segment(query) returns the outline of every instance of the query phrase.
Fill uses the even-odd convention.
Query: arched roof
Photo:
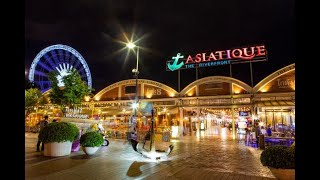
[[[236,85],[241,87],[245,90],[250,93],[252,90],[252,88],[250,86],[243,82],[234,78],[223,76],[210,76],[208,77],[202,78],[193,82],[183,89],[180,94],[183,95],[185,94],[191,89],[197,85],[198,85],[210,82],[226,82],[236,84]]]
[[[295,70],[295,63],[292,64],[287,66],[276,71],[268,76],[262,80],[253,88],[253,92],[256,93],[262,88],[270,82],[275,79],[287,73],[291,72]]]
[[[107,92],[117,87],[120,87],[122,85],[127,85],[132,84],[130,85],[135,85],[136,80],[134,79],[128,79],[130,80],[125,80],[114,83],[110,85],[103,89],[99,92],[92,98],[96,99],[100,99],[101,96]],[[178,95],[178,92],[172,88],[166,85],[159,82],[154,81],[145,79],[138,79],[138,84],[144,84],[154,86],[162,89],[168,92],[169,92],[175,96]]]
[[[49,89],[42,93],[42,94],[46,96],[50,94],[52,90],[52,88]]]

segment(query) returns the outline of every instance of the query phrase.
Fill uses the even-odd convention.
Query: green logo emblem
[[[168,63],[167,65],[170,70],[172,71],[176,70],[180,68],[184,65],[184,62],[182,62],[179,64],[177,64],[179,59],[184,57],[185,56],[180,56],[180,53],[178,53],[176,57],[172,57],[173,60],[174,58],[174,62],[172,64]]]

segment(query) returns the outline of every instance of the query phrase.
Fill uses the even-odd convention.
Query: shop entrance
[[[232,135],[232,112],[231,108],[200,108],[198,116],[195,107],[194,109],[190,109],[185,113],[184,120],[184,128],[187,130],[183,132],[186,134],[194,133],[194,134],[198,133],[204,136],[215,136],[213,135],[225,136]],[[234,116],[236,131],[236,133],[242,133],[249,124],[252,124],[251,113],[251,107],[242,107],[240,108],[234,108]],[[240,123],[240,128],[239,126]]]

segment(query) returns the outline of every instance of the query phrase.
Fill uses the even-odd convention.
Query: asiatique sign
[[[213,66],[226,65],[235,62],[248,62],[267,61],[267,51],[264,45],[255,45],[257,46],[252,46],[239,48],[235,48],[231,49],[197,53],[196,55],[183,55],[179,53],[170,60],[166,61],[166,67],[167,71],[173,71],[183,69],[189,69],[199,67],[208,67]]]

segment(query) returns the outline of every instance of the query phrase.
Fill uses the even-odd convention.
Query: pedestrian
[[[40,131],[49,123],[48,120],[48,115],[45,115],[44,118],[44,120],[42,120],[36,125],[40,125]],[[37,148],[37,152],[39,152],[40,150],[40,143],[41,145],[41,151],[43,151],[44,149],[44,143],[39,140],[39,139],[38,137]]]
[[[137,142],[137,132],[135,127],[133,130],[133,132],[131,132],[131,142],[132,146],[135,151],[139,151],[137,149],[138,140]]]
[[[250,129],[249,128],[245,128],[245,134],[246,132],[245,137],[245,138],[246,144],[245,142],[246,146],[249,146],[250,140]]]
[[[271,125],[269,123],[267,130],[267,134],[268,136],[272,136],[272,132]]]
[[[260,129],[261,133],[261,134],[266,135],[267,133],[266,128],[265,130],[264,126],[261,126],[261,131]]]
[[[259,137],[261,133],[261,131],[260,127],[258,123],[257,122],[255,126],[257,127],[255,128],[256,140],[257,145],[259,148]]]

